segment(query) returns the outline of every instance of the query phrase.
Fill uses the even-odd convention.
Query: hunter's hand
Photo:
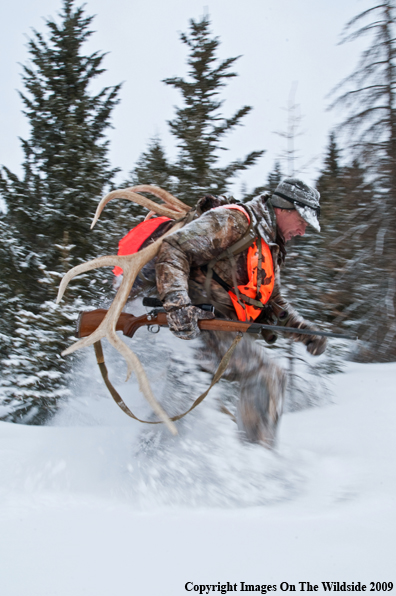
[[[200,332],[198,325],[198,321],[202,319],[212,319],[216,316],[213,313],[204,311],[197,307],[190,305],[178,307],[167,312],[167,320],[169,328],[178,338],[187,340],[192,339],[198,336]]]
[[[306,345],[307,351],[311,354],[315,356],[317,356],[322,355],[325,350],[327,345],[327,341],[326,337],[312,336]]]

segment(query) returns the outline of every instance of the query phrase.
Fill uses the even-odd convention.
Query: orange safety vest
[[[261,250],[262,254],[261,261],[261,268],[265,275],[262,274],[263,281],[258,292],[257,276],[259,261],[259,253],[256,241],[249,247],[247,257],[247,271],[249,280],[247,284],[237,286],[239,293],[240,301],[234,292],[230,290],[228,293],[231,298],[234,307],[239,321],[254,321],[262,311],[262,309],[246,303],[243,299],[244,296],[257,300],[264,305],[268,302],[273,291],[275,279],[274,269],[272,255],[269,246],[261,238]],[[250,224],[250,217],[246,210],[241,206],[237,205],[227,205],[222,208],[236,209],[245,214]]]

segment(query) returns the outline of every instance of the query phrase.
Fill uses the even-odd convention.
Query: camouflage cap
[[[320,217],[320,193],[314,188],[295,178],[286,178],[278,185],[271,197],[271,204],[275,207],[286,209],[296,209],[306,222],[320,232],[319,215]]]

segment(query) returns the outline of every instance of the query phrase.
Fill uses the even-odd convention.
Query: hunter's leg
[[[266,355],[265,350],[248,339],[244,354],[245,366],[241,369],[242,373],[240,377],[240,397],[238,402],[237,415],[238,428],[242,431],[248,441],[263,444],[269,447],[274,447],[276,440],[277,426],[282,413],[286,383],[286,373]]]
[[[286,374],[267,354],[264,348],[255,342],[249,336],[244,336],[237,346],[224,376],[230,380],[239,382],[240,388],[240,394],[237,406],[237,420],[238,428],[249,442],[260,443],[272,448],[275,444],[277,426],[282,412],[286,383]],[[206,332],[202,334],[206,361],[209,353],[212,357],[212,369],[214,362],[218,363],[230,345],[233,339],[228,333]]]

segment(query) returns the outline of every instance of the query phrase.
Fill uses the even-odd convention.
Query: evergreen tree
[[[150,142],[146,151],[141,154],[133,170],[130,174],[130,178],[125,186],[133,186],[141,184],[148,184],[155,185],[166,190],[171,193],[175,193],[174,182],[170,174],[170,169],[165,152],[159,137],[154,137]],[[146,210],[138,205],[129,203],[124,209],[123,217],[119,219],[126,223],[127,231],[144,219],[147,214]],[[155,200],[152,194],[145,194],[151,200]]]
[[[4,353],[2,382],[5,404],[9,412],[8,419],[41,423],[54,410],[57,400],[65,393],[72,359],[65,361],[59,355],[73,331],[72,320],[77,314],[81,298],[97,300],[103,291],[102,284],[93,285],[86,276],[73,283],[60,309],[55,309],[53,303],[60,278],[70,268],[97,255],[98,247],[104,252],[117,243],[107,220],[106,227],[90,233],[90,225],[99,198],[111,185],[116,170],[111,168],[107,157],[108,145],[105,134],[110,122],[111,111],[118,102],[119,85],[94,94],[89,90],[92,80],[102,74],[104,54],[97,52],[85,56],[83,46],[92,33],[90,29],[92,18],[84,15],[83,7],[75,7],[75,0],[64,0],[59,23],[52,19],[46,20],[47,36],[35,31],[28,44],[31,62],[23,67],[24,93],[20,93],[30,125],[30,137],[22,142],[24,154],[23,176],[19,177],[4,166],[0,179],[0,191],[6,205],[6,212],[2,218],[2,250],[0,257],[8,266],[6,283],[1,286],[2,322],[7,320],[7,337],[11,338]],[[5,256],[4,238],[12,250]]]
[[[351,235],[357,214],[361,208],[365,209],[371,198],[371,187],[365,181],[362,169],[356,160],[349,166],[342,166],[340,162],[340,154],[334,133],[331,133],[322,169],[316,185],[321,195],[321,234],[316,233],[308,226],[303,240],[296,239],[290,243],[288,250],[288,266],[285,271],[286,288],[293,297],[292,301],[308,319],[329,323],[334,328],[341,324],[356,331],[362,315],[362,304],[358,304],[361,282],[356,284],[357,276],[361,277],[362,272],[351,248]],[[357,255],[363,247],[362,241],[358,245],[355,238],[355,247]],[[298,254],[294,251],[298,244]]]
[[[339,180],[341,176],[340,153],[334,132],[332,132],[329,138],[329,142],[322,169],[316,185],[321,195],[321,209],[322,217],[330,211],[334,210],[334,205],[331,201],[331,194],[335,188],[339,187]],[[323,199],[326,194],[326,198],[324,201]]]
[[[229,118],[223,116],[221,109],[224,102],[220,97],[220,92],[230,79],[237,75],[231,69],[238,58],[231,58],[221,61],[216,57],[220,43],[219,38],[211,36],[209,16],[204,16],[199,21],[191,20],[189,33],[181,33],[181,41],[188,49],[189,53],[187,62],[189,67],[188,78],[175,77],[164,79],[166,84],[180,91],[183,101],[182,107],[177,107],[175,118],[168,123],[172,134],[176,138],[179,151],[175,164],[167,161],[164,154],[158,151],[159,145],[154,143],[139,162],[133,178],[141,183],[147,183],[158,178],[158,172],[161,172],[160,179],[171,187],[176,196],[191,205],[208,192],[215,194],[225,194],[235,176],[255,163],[264,151],[253,151],[244,158],[236,160],[222,167],[218,163],[221,151],[225,149],[222,145],[224,136],[235,128],[250,111],[252,107],[244,106]]]
[[[284,176],[283,175],[281,170],[281,166],[279,161],[275,161],[274,167],[273,171],[269,173],[268,178],[268,182],[267,186],[269,191],[274,192],[276,188],[281,181]]]
[[[246,202],[250,200],[267,191],[273,192],[284,177],[285,177],[282,172],[280,162],[276,161],[274,165],[274,169],[268,175],[267,184],[260,186],[255,188],[249,192],[247,192],[245,183],[242,187],[241,192],[243,196],[243,202]]]
[[[14,229],[7,222],[4,214],[0,211],[0,269],[1,273],[0,280],[0,318],[1,322],[0,333],[0,360],[8,356],[10,347],[13,329],[12,313],[17,307],[19,301],[18,296],[22,290],[14,283],[16,274],[16,266],[23,251],[23,248],[19,246]]]
[[[170,166],[168,163],[164,149],[158,137],[154,137],[150,142],[147,151],[143,152],[138,161],[132,173],[131,183],[134,185],[141,184],[152,184],[166,189],[170,192],[173,192],[173,183],[170,172]]]
[[[321,319],[334,325],[341,309],[348,305],[348,300],[344,301],[346,297],[344,292],[345,284],[338,284],[338,277],[345,264],[345,257],[342,246],[336,241],[340,239],[341,231],[341,224],[349,212],[349,205],[346,199],[345,181],[340,163],[340,152],[333,133],[331,133],[322,169],[316,185],[321,197],[321,214],[320,218],[321,228],[321,234],[316,237],[318,241],[315,247],[313,258],[310,265],[317,282],[311,286],[311,294],[314,307],[320,314]]]

